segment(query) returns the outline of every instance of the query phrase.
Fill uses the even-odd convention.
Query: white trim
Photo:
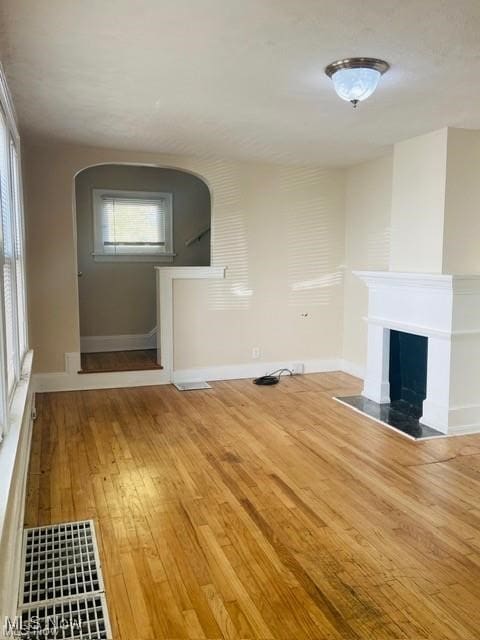
[[[342,361],[335,359],[316,359],[308,360],[296,359],[272,362],[262,362],[213,366],[174,371],[171,379],[165,370],[154,370],[126,372],[79,374],[80,353],[67,353],[65,357],[67,370],[62,372],[34,374],[35,392],[52,392],[72,390],[81,390],[160,385],[188,381],[193,382],[203,380],[215,381],[254,378],[283,367],[287,368],[298,367],[299,362],[304,364],[304,373],[332,372],[341,370]]]
[[[145,370],[128,372],[124,371],[104,373],[104,372],[83,374],[78,373],[58,372],[34,374],[34,388],[36,392],[78,391],[96,389],[125,388],[132,387],[161,385],[170,384],[170,381],[163,370],[157,369],[153,370]]]
[[[179,370],[173,372],[173,382],[177,383],[182,382],[215,381],[255,378],[277,370],[281,368],[287,368],[291,369],[298,365],[303,360],[299,359],[270,362],[261,362],[229,365],[225,365]],[[318,373],[338,371],[339,367],[341,361],[334,359],[315,359],[303,361],[304,367],[304,373]]]
[[[369,271],[353,271],[352,274],[358,277],[365,282],[369,288],[396,287],[418,288],[422,289],[427,288],[429,292],[436,291],[453,291],[457,294],[465,294],[478,293],[480,290],[480,274],[428,274],[421,273]]]
[[[447,436],[455,436],[470,435],[480,433],[480,422],[473,424],[469,424],[457,426],[450,426]]]
[[[26,489],[32,429],[33,388],[30,383],[33,353],[29,351],[25,357],[20,378],[13,395],[9,417],[9,427],[0,449],[0,467],[2,471],[0,475],[0,610],[2,617],[7,616],[15,617],[17,608],[18,588],[20,581],[21,551]]]
[[[80,340],[81,350],[82,353],[90,353],[120,351],[129,351],[151,349],[156,349],[156,340],[157,330],[155,326],[151,331],[145,334],[130,334],[120,335],[98,336],[81,336]]]
[[[363,320],[368,324],[378,325],[387,328],[423,336],[428,337],[436,337],[445,339],[449,339],[452,337],[473,336],[480,335],[480,329],[462,330],[445,331],[434,329],[421,325],[390,320],[386,318],[372,316],[370,317],[364,317]]]
[[[34,374],[34,381],[35,392],[52,392],[70,390],[81,390],[111,388],[121,388],[169,384],[170,382],[163,369],[159,369],[135,371],[103,372],[83,374],[79,372],[81,368],[81,354],[77,352],[65,353],[65,371],[61,372]]]
[[[379,326],[386,328],[427,337],[431,337],[434,336],[445,339],[450,339],[452,332],[435,329],[426,326],[410,323],[395,321],[385,318],[372,316],[364,319],[369,324]]]
[[[339,369],[343,372],[358,378],[362,380],[365,378],[365,365],[360,365],[356,363],[342,359],[339,362]]]
[[[157,362],[161,363],[169,381],[173,381],[174,346],[173,329],[173,280],[178,279],[221,279],[225,278],[226,267],[156,267],[157,291],[157,327],[159,334],[157,338]]]
[[[17,119],[13,101],[8,87],[4,70],[0,61],[0,100],[10,127],[12,133],[16,143],[19,143],[19,135],[17,125]]]
[[[95,262],[117,262],[139,263],[143,262],[154,263],[167,263],[165,264],[173,263],[173,259],[177,254],[173,253],[155,254],[104,254],[99,254],[94,252],[92,255]]]

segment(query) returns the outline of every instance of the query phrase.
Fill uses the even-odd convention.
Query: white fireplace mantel
[[[480,293],[480,274],[441,274],[427,273],[397,272],[389,271],[385,272],[375,271],[353,271],[354,274],[365,282],[369,288],[389,287],[426,288],[430,290],[453,290],[457,293]]]
[[[480,431],[480,274],[465,275],[356,271],[355,275],[365,282],[369,290],[367,364],[363,395],[377,403],[388,403],[390,399],[389,370],[390,330],[396,330],[428,337],[427,396],[423,404],[423,414],[421,422],[444,433],[468,433]]]

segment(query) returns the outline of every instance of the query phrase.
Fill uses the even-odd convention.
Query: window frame
[[[93,188],[92,193],[93,227],[93,250],[92,255],[95,262],[151,262],[158,263],[162,262],[172,263],[175,255],[173,241],[173,194],[169,192],[162,192],[127,190]],[[165,251],[148,253],[108,253],[104,252],[103,233],[103,201],[105,197],[123,199],[167,200],[167,206],[165,241]]]
[[[0,108],[2,124],[5,128],[5,147],[2,151],[5,155],[5,166],[7,175],[5,182],[7,192],[7,213],[10,232],[12,236],[11,282],[13,336],[13,354],[14,376],[10,389],[7,368],[7,337],[4,286],[5,249],[4,244],[3,221],[0,227],[0,261],[1,277],[0,298],[0,441],[8,432],[11,419],[11,408],[15,398],[18,384],[22,380],[24,363],[29,350],[27,293],[25,251],[25,232],[21,151],[20,139],[16,123],[16,117],[3,70],[0,63]],[[17,280],[17,260],[20,256],[23,271],[23,286],[22,297],[24,328],[19,328],[19,307]],[[22,346],[20,341],[20,330],[23,330]],[[20,255],[17,246],[17,239],[20,246]],[[0,219],[3,213],[0,209]],[[19,350],[23,346],[23,353]]]

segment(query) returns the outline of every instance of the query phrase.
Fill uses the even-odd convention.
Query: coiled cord
[[[290,369],[286,368],[282,368],[265,375],[257,378],[253,380],[253,383],[257,385],[269,386],[274,385],[279,383],[281,376],[283,372],[288,372],[290,376],[294,374]]]

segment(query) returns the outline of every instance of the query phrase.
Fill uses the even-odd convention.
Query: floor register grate
[[[18,636],[27,640],[39,638],[56,639],[108,640],[112,639],[104,591],[104,587],[93,520],[89,520],[25,529],[23,544],[23,578],[20,590],[18,620],[21,625]]]
[[[207,382],[201,381],[195,381],[193,382],[180,382],[174,383],[174,386],[180,391],[202,390],[203,389],[211,389],[211,386]]]

